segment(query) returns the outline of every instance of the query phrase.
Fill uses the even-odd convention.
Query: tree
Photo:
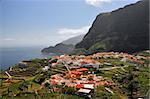
[[[39,83],[40,84],[45,80],[46,76],[44,75],[38,75],[37,78],[36,76],[34,80],[32,80],[36,83]]]
[[[63,88],[66,89],[64,91],[70,94],[73,94],[75,92],[74,88],[70,87],[65,86],[67,87]]]
[[[21,83],[18,88],[20,91],[24,91],[29,89],[28,88],[29,83],[25,81],[26,82]]]
[[[139,88],[139,81],[135,79],[135,75],[136,76],[134,72],[136,72],[135,66],[130,66],[129,69],[129,73],[127,77],[128,79],[127,87],[129,94],[129,96],[131,99],[134,98],[134,92],[137,92]]]
[[[133,92],[137,92],[139,87],[139,82],[135,80],[132,80],[128,85],[128,87],[129,95],[132,99],[134,96]]]

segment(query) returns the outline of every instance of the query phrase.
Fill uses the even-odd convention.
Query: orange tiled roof
[[[84,71],[88,71],[88,69],[86,68],[79,68],[81,69],[76,69],[76,71],[81,71],[79,72]]]
[[[84,74],[82,72],[76,71],[71,71],[71,73],[78,75]]]
[[[82,84],[78,84],[74,87],[77,88],[83,88],[85,86]]]

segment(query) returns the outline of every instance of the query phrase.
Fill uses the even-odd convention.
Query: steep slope
[[[42,49],[41,52],[44,53],[61,53],[66,54],[64,53],[69,53],[74,50],[75,47],[73,47],[83,39],[84,35],[78,35],[80,36],[73,37],[64,41],[60,43],[55,45],[56,46],[51,46],[47,48]]]
[[[109,13],[103,13],[98,15],[93,23],[92,27],[90,28],[88,33],[85,36],[81,42],[76,45],[76,49],[82,48],[86,49],[89,54],[101,51],[115,51],[131,53],[140,51],[144,50],[149,49],[149,0],[143,0],[133,4],[131,4],[117,10],[113,11]]]
[[[43,53],[63,53],[61,54],[70,53],[72,50],[73,52],[74,46],[72,45],[68,45],[61,43],[58,44],[54,46],[55,47],[51,46],[47,48],[42,49],[41,53],[42,52]]]
[[[70,44],[75,45],[81,41],[83,39],[84,35],[78,35],[80,36],[76,36],[66,40],[62,42],[63,44],[70,45]]]

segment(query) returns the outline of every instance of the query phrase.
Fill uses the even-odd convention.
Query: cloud
[[[117,1],[115,0],[85,0],[86,4],[96,7],[99,7],[101,4],[106,3],[110,3],[114,1]]]
[[[26,35],[28,34],[24,35],[26,34],[17,35],[14,37],[15,36],[5,37],[0,37],[0,46],[9,46],[7,47],[14,46],[31,46],[36,45],[49,46],[57,44],[72,37],[77,36],[82,34],[86,34],[88,31],[90,27],[91,26],[82,26],[79,28],[66,28],[68,27],[63,28],[59,28],[53,31],[49,31],[51,32],[55,33],[54,34],[46,32],[44,32],[44,36],[42,33],[37,33],[36,35],[34,34]]]
[[[72,37],[78,36],[79,35],[86,34],[91,26],[83,26],[79,28],[61,28],[57,30],[56,29],[56,34],[58,34],[54,36],[57,36],[53,38],[56,38],[51,41],[52,42],[55,44],[59,43]]]
[[[4,38],[3,41],[13,41],[15,39],[11,38]]]
[[[90,27],[91,26],[84,26],[80,28],[62,28],[57,31],[58,34],[61,35],[70,36],[71,37],[83,34],[87,33]]]

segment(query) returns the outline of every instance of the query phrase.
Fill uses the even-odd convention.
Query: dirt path
[[[110,70],[120,68],[129,67],[127,66],[117,66],[113,67],[105,68],[98,69],[101,70]]]

